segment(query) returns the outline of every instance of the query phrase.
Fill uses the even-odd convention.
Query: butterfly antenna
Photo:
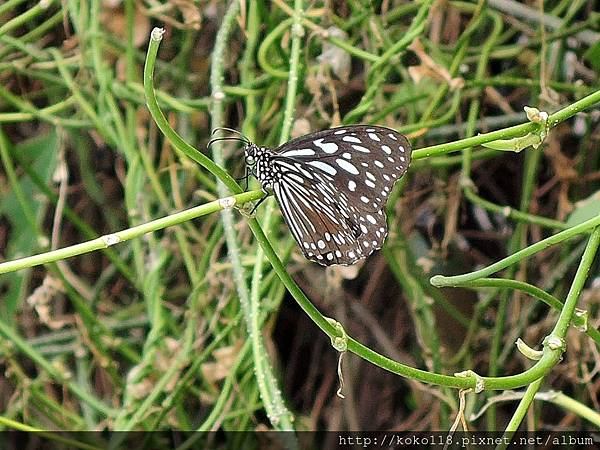
[[[221,137],[217,138],[214,138],[209,141],[206,148],[210,148],[212,144],[216,142],[223,141],[237,141],[242,142],[246,144],[248,144],[251,142],[246,139],[241,138],[237,137]]]
[[[239,135],[245,142],[250,143],[250,140],[244,135],[240,132],[234,129],[226,127],[218,127],[214,129],[213,129],[211,133],[211,136],[215,134],[216,132],[221,131],[225,131],[233,133]]]

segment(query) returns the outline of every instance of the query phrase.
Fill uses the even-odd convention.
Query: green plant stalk
[[[590,237],[574,279],[568,293],[563,307],[561,313],[552,333],[552,335],[556,335],[562,339],[564,339],[576,307],[578,297],[583,287],[590,267],[592,263],[600,241],[600,226],[597,225]],[[600,219],[599,217],[595,219]]]
[[[267,362],[266,355],[257,321],[258,315],[252,306],[244,269],[242,264],[231,211],[223,210],[222,217],[229,258],[232,264],[232,268],[235,285],[246,320],[248,330],[253,347],[253,355],[256,368],[256,378],[262,399],[269,419],[275,428],[282,430],[292,430],[292,416],[285,406],[279,390],[275,385],[276,381]],[[224,66],[223,62],[229,34],[239,10],[239,2],[234,0],[230,4],[217,34],[213,52],[210,79],[213,101],[210,109],[211,117],[211,125],[213,129],[223,126],[223,101],[225,96],[223,92]],[[214,161],[221,166],[225,163],[221,150],[222,146],[220,142],[216,142],[212,148]],[[217,191],[221,197],[226,193],[223,184],[217,183]],[[251,220],[258,228],[258,222]]]
[[[487,210],[503,215],[516,221],[528,223],[532,225],[536,225],[550,229],[566,229],[567,225],[562,222],[544,217],[531,214],[509,206],[501,206],[487,200],[479,196],[471,189],[464,190],[465,198],[472,203],[477,204]]]
[[[387,248],[383,249],[384,255],[394,274],[396,279],[401,285],[406,297],[414,324],[414,329],[418,336],[417,341],[421,349],[422,359],[427,362],[427,367],[434,371],[439,372],[442,368],[442,362],[440,350],[440,340],[436,328],[436,319],[431,306],[432,302],[425,291],[421,281],[421,277],[414,257],[411,253],[403,233],[399,231],[397,239],[399,245],[395,246],[393,252]],[[441,413],[440,421],[443,428],[448,428],[448,407],[443,407]]]
[[[0,5],[0,15],[3,15],[13,10],[20,4],[26,1],[27,0],[7,0],[4,4]]]
[[[13,164],[9,149],[10,143],[2,127],[0,127],[0,158],[3,164],[8,180],[20,207],[31,229],[30,231],[34,233],[35,240],[38,245],[43,242],[45,237],[38,224],[38,220],[35,213],[32,209],[30,204],[23,191]]]
[[[501,344],[505,322],[507,305],[507,298],[501,297],[499,303],[490,345],[489,374],[495,376],[497,373],[497,356]],[[491,16],[493,24],[493,28],[489,36],[486,40],[482,48],[481,56],[476,68],[475,79],[480,79],[484,76],[489,60],[490,52],[498,39],[503,27],[503,23],[501,19],[496,13]],[[472,154],[472,148],[467,148],[462,153],[463,160],[461,169],[462,191],[468,200],[476,204],[479,198],[474,192],[472,184],[464,181],[471,180]],[[471,102],[469,108],[466,135],[471,136],[475,133],[476,121],[479,115],[480,109],[480,101],[481,89],[479,89],[478,94]],[[493,406],[487,411],[488,423],[488,429],[493,430],[495,426],[495,411]],[[479,3],[477,11],[481,12],[480,6],[483,4]],[[482,19],[485,15],[478,15],[478,19]]]
[[[354,46],[340,38],[330,35],[331,34],[305,17],[301,17],[301,24],[314,31],[322,38],[328,41],[334,45],[344,50],[351,55],[365,60],[371,62],[377,62],[380,57]],[[289,15],[293,17],[295,11],[282,0],[274,0],[273,2],[280,8]]]
[[[552,393],[541,393],[536,396],[536,399],[541,398],[539,399],[545,400],[574,413],[594,424],[595,426],[600,428],[600,413],[581,403],[575,400],[561,392],[554,392]]]
[[[85,242],[60,249],[11,261],[0,263],[0,274],[14,271],[56,261],[97,250],[107,248],[117,243],[132,239],[148,233],[185,222],[195,218],[216,212],[225,208],[229,208],[235,204],[241,204],[259,199],[265,194],[261,190],[247,192],[223,199],[217,200],[195,207],[149,222]]]
[[[553,338],[557,339],[557,344],[564,346],[559,350],[564,351],[565,342],[564,340],[570,323],[573,317],[579,296],[586,280],[588,273],[600,244],[600,225],[594,229],[594,230],[588,241],[586,248],[582,257],[570,289],[558,320],[552,332],[546,340],[547,343]],[[527,390],[525,396],[521,401],[506,429],[505,434],[515,432],[518,428],[542,382],[543,378],[541,377],[530,385]],[[544,354],[547,347],[545,345]]]
[[[69,447],[66,448],[76,448],[84,450],[101,450],[101,447],[97,447],[92,445],[62,436],[56,433],[49,432],[38,428],[32,427],[16,421],[0,416],[0,425],[2,425],[13,430],[23,431],[29,433],[33,433],[37,435],[42,436],[50,441],[53,441]]]
[[[487,382],[487,387],[492,387],[496,386],[496,388],[501,389],[517,386],[519,382],[526,381],[522,375],[531,375],[538,372],[526,372],[525,374],[521,374],[508,378],[500,378],[491,380]],[[456,385],[459,387],[466,387],[473,386],[474,380],[472,379],[463,379],[455,377],[442,378],[442,381],[448,383],[447,385]],[[395,365],[393,361],[386,361],[384,357],[381,357],[380,361],[383,366],[387,366],[386,369],[393,371],[400,372],[400,370],[395,370],[399,368],[399,367]],[[381,355],[373,354],[369,354],[370,349],[365,349],[367,358],[377,361]],[[364,350],[360,348],[360,344],[356,345],[351,341],[349,346],[359,353]],[[490,135],[491,134],[481,135],[486,137],[484,139],[494,140],[493,139],[489,139]],[[330,334],[334,332],[334,330],[329,329]],[[463,143],[460,145],[464,145],[464,141],[457,141]],[[416,150],[418,152],[426,149]],[[444,151],[440,151],[437,153],[444,153]],[[433,147],[428,147],[429,151]],[[528,123],[524,125],[530,126]],[[481,136],[476,137],[481,139]],[[472,143],[467,146],[473,145]],[[195,153],[194,156],[198,157]],[[450,145],[457,144],[454,143]],[[283,276],[279,273],[280,276]]]
[[[258,2],[252,1],[248,6],[246,32],[246,39],[244,51],[240,64],[240,81],[242,85],[249,85],[256,80],[257,76],[254,64],[255,62],[256,48],[259,41],[261,22]],[[256,138],[257,98],[257,93],[249,92],[244,96],[245,104],[245,119],[242,125],[242,133],[252,141]],[[229,96],[231,93],[226,92]]]
[[[201,365],[206,361],[221,342],[234,328],[238,326],[242,318],[241,312],[231,321],[204,347],[199,355],[194,356],[192,363],[186,370],[179,380],[173,391],[171,391],[161,403],[161,409],[150,428],[154,430],[158,428],[163,419],[175,405],[175,403],[184,393],[186,387],[193,383],[192,379],[196,376]]]
[[[514,289],[528,294],[540,300],[557,311],[561,311],[564,303],[554,296],[535,286],[528,283],[513,279],[495,278],[480,278],[482,279],[473,280],[462,286],[473,289],[483,287],[493,287]],[[572,321],[572,325],[578,329],[586,328],[584,332],[600,346],[600,332],[593,327],[589,327],[585,318],[576,314]]]
[[[22,155],[16,152],[13,155],[21,165],[22,168],[38,188],[52,203],[56,204],[58,200],[58,195],[47,186],[42,179],[24,160]],[[135,287],[139,289],[138,281],[133,275],[131,270],[113,249],[105,249],[103,252],[111,262]],[[85,222],[66,204],[64,207],[64,214],[83,235],[89,239],[98,235],[92,227]]]
[[[527,388],[524,395],[512,416],[504,432],[503,437],[510,439],[517,430],[528,410],[543,382],[544,378],[540,378],[530,384]],[[508,446],[503,439],[501,444],[496,447],[496,449],[503,450],[507,448]]]
[[[508,354],[513,348],[511,340],[505,340],[505,325],[508,319],[509,291],[501,292],[496,317],[493,335],[489,368],[490,375],[496,375],[505,362]],[[539,162],[541,156],[541,152],[528,152],[525,156],[524,179],[521,190],[521,196],[519,210],[524,211],[528,210],[534,186],[535,175]],[[513,253],[526,244],[526,222],[518,222],[509,240],[508,247],[508,252]],[[526,265],[525,259],[519,262],[519,266],[512,265],[507,271],[507,278],[515,278],[520,270],[525,275]],[[488,429],[495,430],[496,420],[496,408],[493,404],[488,411]],[[517,330],[522,329],[517,326]]]
[[[499,139],[510,139],[538,131],[540,126],[534,122],[529,122],[498,130],[445,144],[439,144],[414,150],[412,154],[412,159],[415,160],[461,150],[479,145]],[[559,110],[549,116],[547,125],[551,128],[573,116],[579,112],[594,105],[600,101],[600,89],[574,103]]]
[[[481,22],[483,18],[481,11],[483,7],[483,2],[480,0],[474,7],[472,16],[465,30],[461,35],[455,46],[454,55],[450,66],[448,70],[450,77],[454,78],[459,69],[460,65],[466,54],[471,35],[476,29]],[[441,102],[450,88],[450,83],[442,83],[434,94],[432,100],[429,101],[425,110],[422,114],[419,123],[425,125],[433,113],[438,109]],[[460,92],[460,88],[455,91]]]
[[[551,246],[574,237],[580,234],[586,233],[600,225],[600,216],[598,216],[535,243],[487,267],[466,274],[448,277],[440,275],[433,276],[430,281],[434,286],[441,287],[464,285],[471,281],[488,276]]]
[[[295,21],[292,17],[283,21],[272,30],[263,40],[258,50],[257,59],[260,66],[266,72],[276,78],[283,79],[287,79],[289,73],[287,71],[273,67],[269,61],[268,54],[268,50],[282,34],[289,29],[290,25]]]
[[[38,119],[46,121],[53,125],[57,126],[62,124],[66,126],[84,124],[78,120],[67,119],[63,119],[52,115],[53,112],[60,111],[73,105],[75,101],[74,97],[69,97],[58,103],[45,108],[37,109],[34,105],[18,96],[13,94],[9,91],[4,86],[0,86],[0,97],[11,104],[15,106],[18,110],[27,112],[13,113],[7,113],[0,115],[0,119],[4,118],[12,121],[18,118],[26,120]]]
[[[167,385],[171,382],[188,362],[193,346],[193,341],[194,331],[197,325],[197,314],[192,313],[188,316],[188,320],[186,324],[186,331],[184,335],[182,347],[177,356],[173,358],[169,367],[155,384],[152,389],[146,396],[126,422],[120,423],[118,419],[115,422],[115,429],[119,431],[131,431],[148,413],[149,409],[153,406],[155,401],[160,395],[165,393]],[[128,414],[122,414],[122,420],[127,419]],[[117,439],[116,443],[120,443]]]
[[[77,86],[72,76],[66,66],[62,54],[55,48],[51,48],[49,51],[53,57],[57,65],[57,67],[64,81],[71,92],[73,97],[76,99],[81,109],[89,118],[97,129],[110,144],[115,147],[119,147],[118,143],[119,143],[117,136],[114,132],[98,115],[90,103],[86,100],[85,96]]]
[[[380,88],[391,68],[391,64],[384,64],[393,57],[397,57],[403,53],[413,40],[417,38],[423,31],[426,24],[432,2],[431,0],[426,0],[420,5],[417,13],[413,19],[408,29],[401,39],[394,45],[375,62],[369,71],[368,77],[369,81],[367,90],[364,94],[356,107],[346,114],[343,120],[343,124],[350,124],[362,118],[372,105],[375,96],[380,92]]]
[[[419,122],[401,126],[397,128],[398,132],[407,134],[419,130],[432,128],[446,123],[454,117],[459,109],[461,98],[461,90],[456,90],[450,102],[450,105],[444,113],[440,117],[429,120],[420,120]]]
[[[238,194],[243,191],[238,184],[229,174],[229,173],[205,155],[199,152],[182,139],[170,126],[166,118],[158,106],[156,95],[153,88],[153,74],[159,45],[165,30],[155,28],[152,32],[147,54],[146,63],[144,67],[144,89],[147,105],[158,127],[168,140],[179,150],[213,174],[228,187],[231,192]],[[223,93],[214,92],[213,97],[219,99]]]
[[[376,62],[372,66],[369,72],[370,76],[376,76],[384,71],[384,69],[392,58],[402,54],[413,41],[415,39],[423,33],[427,20],[429,14],[431,10],[432,0],[426,0],[420,5],[419,10],[410,27],[405,34],[378,58]]]
[[[0,36],[4,35],[30,21],[39,15],[45,12],[52,4],[55,0],[47,0],[43,1],[39,1],[36,5],[32,7],[27,9],[24,13],[17,16],[5,22],[0,28]],[[4,6],[8,8],[8,4]]]
[[[18,41],[23,42],[35,42],[37,41],[54,27],[62,22],[64,18],[63,11],[59,9],[55,14],[51,16],[43,22],[35,25],[32,30],[18,37]],[[6,52],[0,51],[0,61],[2,61],[10,51],[10,49],[2,49],[7,51]],[[8,37],[7,35],[2,37]]]

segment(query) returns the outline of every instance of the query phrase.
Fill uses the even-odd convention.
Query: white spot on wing
[[[323,143],[324,138],[322,138],[314,141],[313,142],[314,145],[320,148],[326,153],[334,153],[338,150],[338,146],[337,144],[333,142],[329,143]]]
[[[345,136],[341,139],[346,142],[359,143],[359,144],[363,142],[358,138],[353,136]]]
[[[375,134],[373,133],[369,133],[368,136],[373,140],[380,142],[380,138]],[[368,129],[367,131],[369,131]]]
[[[306,163],[323,171],[332,175],[335,175],[337,172],[335,168],[328,164],[321,161],[309,161],[311,162]],[[339,159],[335,161],[340,161]]]
[[[381,147],[383,151],[387,154],[391,154],[391,149],[390,147],[386,145],[382,145]]]
[[[354,192],[356,188],[356,184],[353,180],[349,180],[348,183],[348,189],[353,192]]]
[[[353,144],[352,147],[356,150],[360,152],[366,153],[370,153],[370,150],[368,148],[358,145]]]
[[[348,172],[352,174],[356,175],[359,173],[357,169],[354,165],[347,161],[343,159],[336,159],[336,161],[339,167]]]
[[[281,153],[281,155],[286,157],[301,156],[311,156],[315,155],[315,151],[311,149],[297,149],[295,150],[291,150],[284,152]]]

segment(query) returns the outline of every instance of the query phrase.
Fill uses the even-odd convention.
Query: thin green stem
[[[502,139],[509,139],[525,135],[530,132],[534,132],[539,129],[539,125],[533,122],[529,122],[467,138],[444,144],[440,144],[422,148],[413,151],[412,158],[414,160],[461,150],[497,140]],[[550,115],[547,122],[549,127],[553,127],[573,116],[579,112],[600,102],[600,89],[568,106],[561,109]]]
[[[484,277],[486,277],[551,246],[572,238],[581,234],[589,232],[596,227],[600,225],[600,215],[579,224],[533,244],[487,267],[466,274],[448,277],[440,275],[433,276],[430,281],[434,286],[441,287],[464,285],[471,281]]]
[[[231,207],[236,204],[242,204],[259,199],[264,195],[261,191],[250,191],[244,193],[211,202],[176,213],[162,218],[113,233],[85,242],[64,248],[15,260],[0,263],[0,274],[6,273],[56,261],[106,248],[121,242],[136,238],[148,233],[172,226]]]

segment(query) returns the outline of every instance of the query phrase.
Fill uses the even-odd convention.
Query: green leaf
[[[600,191],[597,191],[589,197],[576,203],[575,208],[568,218],[566,224],[570,227],[577,225],[596,216],[600,215]]]
[[[593,45],[585,52],[583,56],[586,61],[598,72],[600,72],[600,40]]]
[[[10,224],[10,233],[4,254],[5,259],[9,260],[30,255],[40,246],[36,239],[36,231],[31,226],[13,190],[7,191],[0,205],[0,216],[5,218]],[[58,141],[56,133],[52,130],[48,133],[20,143],[10,149],[10,153],[22,155],[21,159],[31,166],[45,180],[49,183],[56,167],[56,156],[58,149]],[[2,315],[7,318],[12,317],[24,294],[29,276],[29,271],[21,271],[3,276],[0,280],[0,291],[4,291],[2,309]],[[29,208],[33,213],[39,225],[43,219],[46,211],[47,201],[37,190],[33,182],[26,175],[19,178],[19,186],[28,202]]]

